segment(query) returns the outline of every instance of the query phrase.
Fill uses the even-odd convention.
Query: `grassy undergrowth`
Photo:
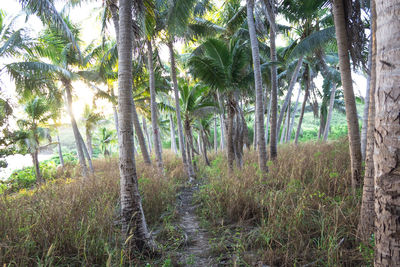
[[[278,159],[269,163],[269,173],[265,179],[260,176],[257,165],[257,153],[253,151],[245,153],[243,169],[228,174],[225,155],[217,154],[210,167],[202,168],[205,179],[204,184],[197,195],[197,200],[201,206],[199,212],[204,224],[212,233],[213,254],[222,261],[226,261],[231,265],[254,266],[261,263],[273,266],[301,266],[312,263],[312,266],[365,266],[370,264],[372,248],[367,245],[359,244],[356,238],[356,229],[358,221],[361,194],[359,190],[354,197],[350,189],[350,162],[347,142],[341,141],[326,144],[316,143],[304,143],[298,146],[290,145],[280,146]]]
[[[22,190],[18,193],[0,195],[0,264],[6,266],[119,266],[125,264],[125,258],[120,245],[121,244],[118,220],[119,208],[119,171],[116,159],[94,161],[96,176],[85,181],[67,176],[79,172],[68,168],[60,179],[55,179],[40,187],[32,190]],[[186,178],[180,159],[169,153],[165,158],[165,175],[160,174],[155,168],[145,166],[141,160],[138,161],[139,186],[142,194],[144,210],[150,229],[162,228],[163,239],[159,240],[161,246],[173,247],[180,237],[175,229],[167,228],[175,214],[174,205],[178,188]]]

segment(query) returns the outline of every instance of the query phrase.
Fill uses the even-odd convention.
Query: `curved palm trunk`
[[[181,152],[182,156],[182,160],[189,177],[189,178],[194,177],[194,171],[191,167],[191,164],[188,164],[188,160],[191,160],[186,158],[186,154],[185,149],[182,123],[181,119],[181,115],[179,99],[179,92],[176,73],[176,69],[175,58],[173,49],[173,45],[172,41],[169,41],[168,44],[170,56],[171,74],[171,78],[173,82],[175,101],[176,115],[177,119],[178,133],[179,145]]]
[[[61,166],[64,168],[64,166],[65,166],[63,157],[61,144],[59,134],[57,129],[57,134],[58,150],[59,158]]]
[[[375,119],[375,148],[374,155],[375,177],[375,203],[376,219],[375,223],[376,227],[375,237],[376,245],[374,265],[378,267],[383,266],[400,266],[400,213],[399,209],[400,203],[400,103],[400,44],[399,40],[400,36],[400,23],[398,15],[400,12],[399,0],[387,0],[385,1],[376,1],[376,27],[377,53],[376,66]]]
[[[174,152],[176,154],[178,153],[177,148],[175,133],[175,127],[173,119],[172,114],[169,115],[170,121],[170,125],[171,141],[171,148]]]
[[[303,54],[298,60],[297,64],[291,78],[287,93],[283,104],[282,105],[282,106],[277,124],[277,131],[279,131],[284,117],[285,112],[288,108],[290,99],[291,99],[292,94],[295,83],[296,84],[298,76],[303,60]]]
[[[308,96],[309,98],[309,92],[311,80],[310,75],[310,71],[308,71],[307,81],[306,84],[306,88],[301,111],[298,123],[295,139],[295,143],[296,145],[298,144],[298,140],[301,129],[301,127],[304,115],[305,109],[307,102]]]
[[[286,142],[290,142],[294,126],[295,118],[296,112],[297,114],[298,105],[300,97],[301,91],[301,86],[299,86],[299,89],[295,104],[294,109],[291,116],[290,125],[288,134],[288,138],[287,138]]]
[[[71,86],[70,81],[69,81],[64,80],[63,83],[65,87],[66,96],[67,100],[67,109],[70,116],[72,126],[76,145],[77,149],[78,159],[80,164],[81,170],[83,177],[87,178],[88,176],[88,171],[87,166],[85,160],[83,149],[81,145],[80,138],[80,134],[74,115],[72,111],[72,103]]]
[[[39,162],[38,157],[38,151],[36,150],[35,152],[31,153],[32,160],[35,170],[36,180],[38,184],[42,184],[44,182],[43,178],[41,174]]]
[[[334,18],[337,40],[339,60],[341,79],[344,93],[346,114],[349,136],[351,162],[352,182],[352,189],[354,191],[361,181],[361,149],[359,127],[357,112],[352,82],[348,45],[346,26],[343,2],[342,0],[333,0],[333,8]]]
[[[329,109],[326,121],[323,138],[323,141],[326,142],[328,137],[330,125],[332,117],[334,104],[336,89],[336,84],[333,83],[331,92],[330,99]]]
[[[147,40],[148,54],[148,59],[149,79],[150,95],[151,115],[151,119],[153,134],[153,140],[156,159],[157,165],[160,170],[163,168],[161,137],[160,139],[158,120],[156,96],[154,71],[153,56],[152,45],[151,40]]]
[[[147,148],[145,139],[139,120],[135,105],[134,100],[132,100],[132,110],[131,114],[132,114],[133,125],[135,129],[135,131],[139,144],[140,149],[145,163],[149,165],[151,164],[151,162],[149,154]]]
[[[118,82],[119,92],[118,96],[119,114],[119,131],[118,135],[119,149],[119,159],[121,198],[121,213],[122,233],[125,241],[129,236],[128,248],[130,253],[135,248],[141,250],[145,248],[155,248],[154,243],[148,230],[142,206],[138,185],[134,152],[134,144],[132,122],[133,116],[132,79],[132,2],[129,0],[120,0],[120,36],[118,50]]]
[[[366,152],[367,138],[368,118],[369,114],[370,96],[370,83],[372,72],[371,74],[372,68],[371,70],[372,64],[372,33],[371,36],[369,45],[368,64],[368,69],[369,73],[367,73],[367,84],[365,102],[363,115],[363,119],[361,133],[361,148],[362,160],[365,160]]]
[[[370,80],[369,103],[367,137],[367,141],[365,165],[365,170],[363,188],[362,201],[360,215],[360,220],[358,229],[358,233],[362,241],[368,241],[374,231],[374,222],[376,218],[374,208],[375,195],[374,192],[374,178],[375,172],[373,154],[374,156],[374,141],[375,119],[375,112],[376,68],[376,18],[375,1],[371,0],[371,51]]]
[[[271,120],[270,125],[271,123],[270,140],[270,156],[271,160],[277,158],[277,133],[279,128],[277,126],[277,115],[278,103],[277,94],[278,90],[277,88],[278,84],[277,73],[277,67],[274,63],[271,67],[271,96],[272,100],[271,107],[272,111],[271,112]],[[275,21],[275,13],[271,8],[269,4],[266,5],[269,16],[270,30],[270,55],[272,63],[277,61],[276,40],[276,31],[277,27]]]
[[[119,22],[118,9],[118,5],[117,7],[118,0],[111,0],[106,2],[108,3],[110,9],[113,22],[116,36],[117,44],[118,47],[119,35]]]

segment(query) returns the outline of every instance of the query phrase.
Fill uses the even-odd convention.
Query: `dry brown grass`
[[[68,178],[69,174],[76,174],[77,170],[69,167],[62,176],[67,178],[55,180],[40,188],[11,195],[2,195],[0,199],[0,263],[14,266],[59,265],[85,266],[104,265],[107,261],[116,264],[121,260],[121,255],[118,220],[119,208],[119,171],[116,159],[94,160],[94,165],[96,172],[95,177],[85,180]],[[166,170],[165,174],[161,174],[153,167],[145,166],[142,160],[138,159],[137,170],[144,209],[148,224],[152,227],[156,226],[160,221],[160,217],[175,201],[176,190],[184,176],[182,172],[182,165],[176,155],[168,154],[165,161]]]
[[[245,153],[243,170],[236,170],[232,175],[228,174],[224,155],[218,155],[211,168],[204,168],[207,179],[197,197],[202,205],[201,214],[210,222],[216,238],[215,254],[223,253],[240,255],[242,261],[246,261],[247,253],[257,251],[258,257],[250,257],[274,266],[290,266],[314,262],[318,266],[351,266],[365,264],[355,239],[356,227],[358,220],[360,200],[359,192],[353,198],[350,188],[350,162],[347,142],[343,141],[325,144],[307,143],[298,146],[288,145],[279,147],[279,157],[274,161],[269,163],[269,172],[266,178],[262,177],[258,169],[257,154],[253,151]]]

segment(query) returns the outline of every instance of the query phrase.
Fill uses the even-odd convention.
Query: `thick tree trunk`
[[[132,3],[130,0],[120,0],[120,18],[119,22],[120,26],[120,37],[118,51],[118,82],[119,92],[118,96],[119,122],[119,134],[118,138],[119,146],[119,166],[121,179],[120,184],[121,191],[120,195],[121,199],[121,214],[122,232],[125,242],[129,237],[128,248],[130,253],[136,248],[140,250],[149,248],[153,249],[155,246],[151,236],[148,230],[143,211],[138,185],[134,152],[133,130],[132,126],[133,112],[134,108],[132,94]]]
[[[132,104],[132,110],[131,115],[132,113],[133,127],[134,125],[136,135],[138,140],[141,153],[145,163],[149,165],[151,164],[151,162],[144,135],[140,124],[138,115],[136,109],[135,104],[133,99]],[[119,112],[121,113],[120,109]]]
[[[150,95],[151,115],[151,119],[153,134],[153,140],[156,159],[157,165],[160,170],[163,168],[162,155],[162,148],[158,122],[158,115],[156,98],[155,81],[152,46],[151,40],[147,40],[148,54],[148,61],[149,79]]]
[[[171,150],[173,150],[176,155],[178,153],[177,148],[175,133],[175,128],[173,118],[171,113],[169,116],[170,121],[170,125],[171,141]]]
[[[32,153],[31,154],[32,160],[35,170],[36,180],[38,184],[42,184],[44,182],[43,178],[41,174],[39,162],[38,157],[38,152],[37,150]]]
[[[69,81],[64,80],[63,83],[65,87],[66,96],[67,100],[67,109],[70,116],[72,126],[76,145],[77,149],[78,159],[80,164],[81,170],[83,177],[87,178],[88,176],[88,171],[87,166],[85,160],[83,149],[81,145],[80,138],[80,133],[73,113],[72,108],[72,101],[71,86],[70,81]]]
[[[361,133],[361,149],[362,159],[364,162],[366,155],[367,135],[368,122],[368,118],[370,101],[370,87],[372,59],[372,33],[371,36],[369,46],[368,63],[367,84],[364,109],[363,115],[363,119]]]
[[[169,52],[170,56],[171,74],[171,78],[173,82],[174,95],[175,99],[175,105],[177,121],[178,133],[179,145],[181,152],[182,156],[182,160],[189,177],[190,178],[194,177],[194,171],[191,167],[191,164],[188,164],[188,160],[191,160],[186,158],[185,145],[183,133],[183,130],[181,118],[181,113],[179,99],[179,91],[177,79],[176,68],[175,58],[172,41],[170,40],[168,43]]]
[[[297,146],[298,142],[299,136],[303,119],[309,93],[310,85],[311,81],[310,74],[309,76],[310,72],[309,70],[308,73],[306,84],[306,88],[304,97],[303,101],[300,115],[297,128],[295,139],[295,143]]]
[[[296,66],[291,78],[286,96],[280,112],[279,118],[277,124],[277,131],[279,131],[284,117],[285,112],[290,106],[289,107],[289,102],[291,98],[294,86],[296,84],[299,72],[302,65],[303,60],[303,56],[299,56],[301,57],[299,58]]]
[[[297,114],[298,105],[300,97],[301,91],[301,86],[299,86],[299,89],[295,104],[294,109],[291,116],[290,125],[288,133],[288,137],[286,141],[286,142],[290,142],[293,130],[295,120],[296,112]]]
[[[351,162],[352,186],[353,192],[359,186],[361,179],[361,150],[359,126],[356,106],[352,82],[349,53],[349,47],[346,29],[346,25],[343,2],[342,0],[333,0],[333,10],[336,33],[338,49],[339,61],[342,85],[344,94],[345,101],[346,115],[348,127],[349,142]]]
[[[278,86],[277,71],[277,67],[274,63],[271,67],[271,96],[272,100],[271,107],[272,111],[271,112],[271,120],[270,125],[271,123],[270,138],[270,155],[271,161],[277,157],[277,132],[279,128],[277,126],[277,114],[278,104],[277,95],[278,91],[277,86]],[[270,54],[271,62],[277,62],[277,55],[275,39],[276,39],[276,33],[277,27],[275,21],[275,15],[274,10],[271,10],[271,8],[267,3],[266,7],[269,14],[270,32]]]
[[[376,217],[374,207],[375,196],[374,191],[374,177],[375,173],[373,155],[374,157],[374,141],[375,119],[375,107],[376,73],[376,17],[375,0],[371,0],[371,51],[372,55],[371,55],[370,75],[369,106],[368,117],[366,157],[365,162],[365,170],[363,188],[362,200],[359,225],[358,230],[358,235],[364,242],[368,242],[374,232],[374,224]]]
[[[375,209],[376,213],[375,256],[375,266],[400,266],[400,137],[400,22],[399,18],[400,10],[400,4],[398,0],[374,1],[376,2],[376,39],[377,43],[375,105],[375,146],[374,156],[375,178]]]
[[[324,133],[323,137],[323,141],[326,142],[328,137],[330,126],[331,121],[333,113],[334,104],[335,98],[336,89],[336,85],[333,81],[332,83],[332,88],[330,98],[329,109],[325,125]]]
[[[214,151],[217,152],[218,147],[217,128],[217,118],[215,114],[214,119]]]
[[[65,166],[63,157],[61,144],[60,139],[58,132],[58,131],[57,129],[57,134],[58,150],[59,158],[61,166],[64,168],[64,166]]]

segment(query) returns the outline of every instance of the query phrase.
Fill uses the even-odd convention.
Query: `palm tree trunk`
[[[259,168],[263,173],[268,171],[266,163],[267,161],[267,155],[265,139],[264,132],[264,113],[263,90],[260,63],[258,40],[256,35],[256,31],[254,21],[254,16],[253,12],[254,8],[254,0],[247,0],[247,18],[251,44],[252,54],[254,73],[255,82],[256,100],[256,106],[257,128],[258,157]]]
[[[89,169],[91,174],[94,174],[94,170],[91,157],[90,157],[89,153],[82,136],[79,131],[80,144],[82,148],[84,155],[84,156],[88,161]]]
[[[228,150],[227,148],[228,165],[229,171],[233,171],[233,162],[235,158],[234,149],[234,142],[233,138],[234,132],[233,126],[234,122],[234,117],[235,115],[233,102],[230,98],[228,104],[228,115],[227,140],[227,144]]]
[[[291,79],[285,99],[280,112],[279,118],[277,124],[277,130],[279,131],[280,128],[282,123],[285,112],[288,107],[289,101],[291,98],[293,89],[295,84],[296,84],[299,72],[302,65],[303,59],[303,54],[298,60],[297,64],[293,73]]]
[[[133,252],[134,247],[140,250],[147,248],[155,248],[154,243],[148,230],[142,206],[138,185],[134,152],[134,147],[132,122],[134,110],[132,92],[132,4],[131,0],[120,0],[120,18],[119,22],[120,26],[120,36],[118,50],[118,79],[119,95],[118,93],[119,127],[118,139],[119,145],[119,159],[121,198],[121,217],[123,240],[124,242],[129,237],[128,247],[129,252]]]
[[[86,129],[86,138],[88,153],[91,159],[93,158],[93,153],[92,140],[92,136],[90,130]]]
[[[220,116],[220,128],[221,130],[220,135],[221,133],[220,140],[220,148],[222,152],[224,150],[225,142],[225,121],[224,106],[221,98],[220,95],[219,91],[217,89],[217,98],[218,104],[220,108],[221,112],[219,118]]]
[[[367,84],[365,102],[363,115],[363,119],[361,133],[361,148],[362,160],[365,160],[366,152],[367,138],[368,118],[369,109],[370,101],[370,82],[371,78],[372,54],[372,36],[370,39],[369,49],[368,60],[368,67],[367,80]]]
[[[209,166],[210,166],[210,164],[207,154],[207,140],[206,136],[203,131],[200,131],[200,135],[203,141],[202,144],[203,142],[202,150],[203,148],[203,154],[202,152],[206,165]]]
[[[116,37],[117,42],[117,46],[118,46],[119,36],[119,22],[118,9],[118,5],[117,7],[118,0],[110,0],[112,1],[107,1],[107,2],[109,5],[111,13],[114,26]]]
[[[150,155],[152,153],[152,149],[151,142],[147,126],[147,123],[145,118],[144,115],[142,118],[142,122],[143,130],[145,134],[145,140],[147,140],[148,146],[148,151]]]
[[[153,140],[156,159],[157,165],[160,170],[163,168],[162,155],[161,141],[159,131],[158,119],[157,108],[156,96],[155,83],[155,77],[154,72],[153,57],[152,44],[151,40],[147,40],[148,54],[148,63],[149,77],[150,97],[151,115],[151,119],[153,134]]]
[[[271,95],[269,98],[269,102],[267,110],[267,117],[266,121],[265,136],[266,144],[268,143],[269,129],[270,115],[272,102],[272,98]]]
[[[333,112],[334,104],[336,89],[336,85],[333,81],[332,83],[332,88],[331,92],[330,99],[329,109],[326,121],[324,133],[323,137],[323,141],[326,142],[328,137],[330,125],[332,117]]]
[[[277,95],[278,91],[277,86],[278,86],[277,71],[277,67],[274,63],[271,67],[271,96],[272,100],[271,107],[272,111],[271,112],[271,116],[270,147],[270,155],[271,161],[277,157],[277,132],[279,128],[277,126],[277,118],[278,100]],[[273,1],[269,1],[266,5],[270,26],[270,57],[272,62],[277,62],[276,39],[276,33],[277,27],[275,21],[275,17],[274,6],[269,5],[275,5]]]
[[[172,114],[169,115],[170,121],[170,125],[171,141],[171,148],[174,152],[176,154],[178,153],[177,148],[175,133],[175,128],[173,119]]]
[[[311,81],[310,72],[308,69],[308,72],[306,84],[306,88],[301,111],[298,123],[295,139],[295,143],[296,145],[298,144],[298,140],[301,129],[301,127],[304,115],[306,105],[309,94],[310,85]]]
[[[376,16],[375,1],[373,0],[371,2],[371,55],[370,75],[369,106],[368,118],[366,155],[365,164],[365,170],[363,188],[362,200],[358,230],[358,235],[364,242],[368,242],[371,236],[374,232],[374,224],[376,217],[374,209],[375,194],[374,193],[374,178],[375,172],[373,155],[374,157],[374,140],[375,118],[375,108],[376,74]]]
[[[82,148],[80,140],[80,134],[74,115],[72,111],[72,103],[71,86],[70,81],[64,80],[63,83],[65,87],[66,96],[67,100],[67,109],[70,116],[72,126],[76,145],[79,163],[80,163],[81,170],[83,177],[87,178],[88,176],[88,171],[84,156],[83,148]]]
[[[118,113],[117,108],[114,104],[113,106],[113,111],[114,121],[117,133],[117,135],[119,130],[118,119]]]
[[[181,152],[182,156],[182,160],[189,177],[190,178],[194,177],[194,172],[192,168],[191,169],[191,164],[188,164],[188,161],[186,157],[184,142],[183,130],[181,118],[181,113],[179,99],[179,92],[176,72],[175,55],[174,57],[173,45],[172,41],[169,41],[168,44],[170,56],[171,74],[171,78],[173,82],[175,101],[176,115],[177,119],[178,133],[179,145]]]
[[[61,144],[59,134],[57,129],[57,134],[58,150],[60,163],[63,168],[65,167],[63,166],[65,166],[63,157]]]
[[[217,118],[218,117],[214,116],[214,150],[216,153],[218,148],[217,133]]]
[[[253,142],[254,150],[257,150],[257,120],[255,116],[254,120],[253,129]]]
[[[287,122],[289,117],[289,108],[286,113],[286,115],[282,130],[280,138],[280,144],[282,144],[285,139],[287,126]]]
[[[400,202],[400,142],[399,138],[400,134],[400,90],[399,86],[400,82],[400,44],[399,40],[400,34],[400,23],[398,15],[400,14],[400,6],[398,0],[387,0],[385,1],[375,1],[376,7],[376,33],[377,55],[376,64],[375,121],[375,147],[374,155],[375,177],[375,203],[376,219],[375,223],[376,227],[375,238],[375,257],[374,266],[378,267],[383,266],[400,266],[400,214],[399,210]]]
[[[290,141],[292,134],[294,126],[295,118],[296,112],[297,114],[298,105],[300,97],[301,91],[301,86],[299,86],[299,89],[298,94],[296,100],[296,101],[293,112],[291,116],[290,125],[288,134],[288,138],[287,138],[286,142],[290,142]]]
[[[135,104],[133,99],[132,104],[132,113],[131,111],[133,121],[133,125],[135,129],[136,136],[137,136],[141,152],[145,163],[149,165],[151,164],[151,162],[148,150],[147,149],[145,138],[141,127],[136,109]]]
[[[336,33],[340,68],[342,85],[343,87],[345,102],[346,113],[348,128],[351,164],[352,182],[352,188],[354,192],[356,188],[360,183],[361,179],[361,149],[359,127],[357,112],[352,82],[349,54],[349,47],[346,29],[346,25],[343,2],[342,0],[333,0],[333,10]]]
[[[31,154],[32,160],[35,170],[36,180],[38,184],[42,184],[44,181],[40,171],[40,167],[38,157],[38,152],[37,150],[32,153]]]
[[[286,124],[287,122],[285,137],[284,141],[287,142],[289,129],[290,125],[291,111],[291,101],[289,101],[289,103],[287,111],[287,119]]]

